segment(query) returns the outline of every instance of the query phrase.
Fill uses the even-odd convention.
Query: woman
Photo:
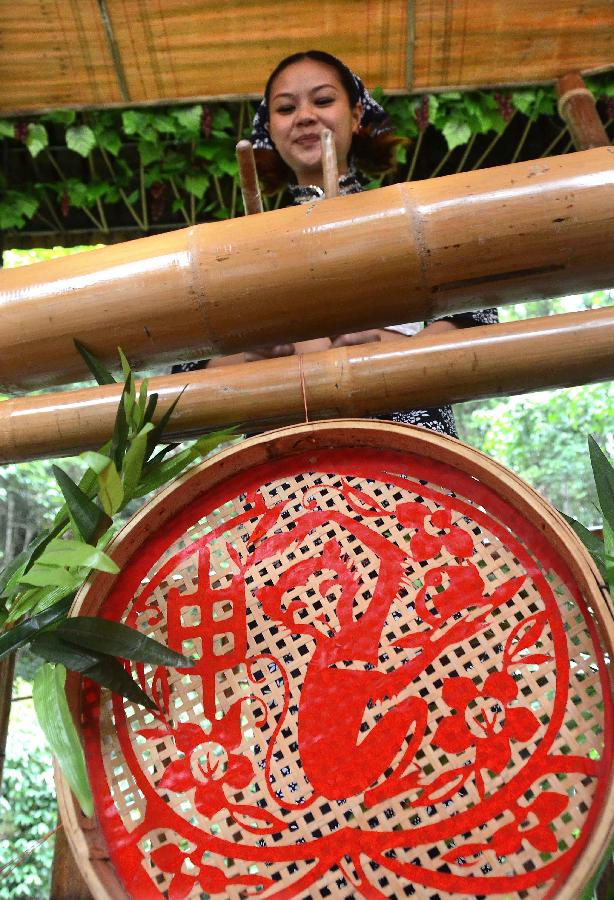
[[[270,76],[265,89],[265,95],[254,118],[252,138],[261,185],[266,193],[274,193],[287,186],[294,205],[324,198],[320,135],[326,127],[333,133],[337,153],[340,195],[363,191],[359,171],[372,175],[381,175],[395,168],[396,148],[404,139],[393,136],[391,123],[383,108],[369,95],[361,81],[339,59],[325,52],[311,50],[290,56],[281,61]],[[414,336],[420,326],[412,323],[263,349],[255,352],[214,359],[209,364],[214,366],[364,343],[396,339],[398,333]],[[389,417],[398,422],[421,425],[456,436],[455,423],[451,407],[445,406],[394,413]],[[458,328],[497,322],[495,310],[481,312],[450,316],[427,324],[420,334],[444,333]],[[185,369],[201,366],[186,364]]]

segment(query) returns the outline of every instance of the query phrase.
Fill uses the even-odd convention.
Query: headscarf
[[[388,115],[381,105],[373,98],[364,85],[360,77],[348,69],[349,72],[355,83],[358,94],[357,102],[361,104],[362,112],[360,123],[360,127],[366,129],[372,137],[394,130]],[[251,141],[254,149],[272,150],[276,149],[269,135],[269,106],[264,96],[253,119]],[[337,60],[342,67],[347,68],[341,61]]]

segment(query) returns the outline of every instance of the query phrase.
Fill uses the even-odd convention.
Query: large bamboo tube
[[[159,392],[159,412],[163,411],[188,383],[174,414],[169,436],[181,437],[225,425],[238,424],[250,430],[304,420],[305,400],[310,417],[352,416],[536,390],[548,387],[562,387],[614,378],[614,306],[601,309],[457,331],[433,337],[425,336],[314,353],[301,358],[289,357],[151,379],[150,390]],[[4,401],[0,406],[0,462],[67,454],[102,444],[111,434],[120,392],[118,385]]]
[[[84,374],[83,364],[73,347],[73,337],[85,342],[104,361],[116,360],[116,345],[121,345],[134,365],[230,352],[263,344],[290,341],[415,320],[444,313],[614,285],[614,149],[600,148],[579,153],[393,186],[361,194],[193,228],[0,273],[0,386],[21,388],[77,378]]]

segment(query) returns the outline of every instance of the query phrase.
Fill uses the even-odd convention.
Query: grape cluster
[[[204,106],[201,114],[200,125],[201,133],[206,140],[210,138],[212,126],[212,114],[210,109],[208,106]]]
[[[415,115],[417,124],[420,132],[424,132],[428,126],[429,122],[429,99],[428,95],[424,95],[416,109]]]
[[[25,144],[27,140],[28,130],[28,123],[23,120],[18,120],[14,126],[14,134],[15,138]]]
[[[166,205],[167,184],[163,182],[154,182],[150,188],[150,214],[152,222],[159,222],[164,213]]]
[[[65,192],[62,197],[60,204],[60,209],[62,214],[64,218],[67,218],[70,212],[70,201],[69,196],[67,192]]]
[[[509,95],[497,92],[494,96],[495,101],[503,118],[506,123],[510,121],[514,113],[514,109],[512,105],[510,96]]]

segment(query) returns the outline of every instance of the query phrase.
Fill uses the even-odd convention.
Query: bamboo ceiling
[[[315,0],[308,4],[293,0],[79,0],[0,0],[0,115],[56,108],[171,101],[196,98],[238,98],[260,94],[268,72],[281,57],[302,48],[317,47],[336,53],[362,74],[368,85],[401,92],[550,81],[570,70],[589,72],[614,67],[614,3],[610,0],[423,0]]]

